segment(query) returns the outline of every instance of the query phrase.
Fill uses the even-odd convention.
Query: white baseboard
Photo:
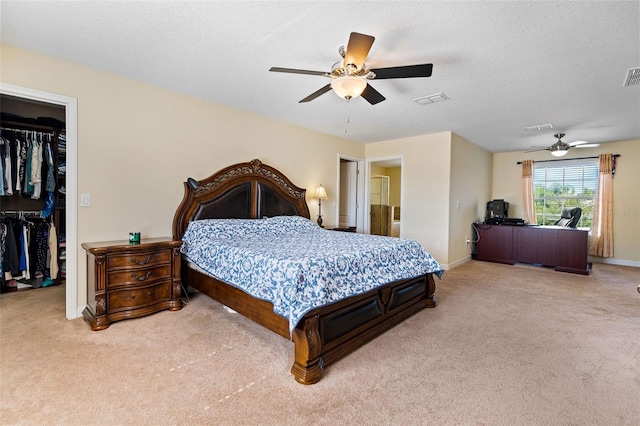
[[[618,265],[623,266],[640,267],[640,261],[625,260],[623,259],[609,258],[595,257],[589,256],[588,261],[594,263],[600,263]]]
[[[452,263],[446,264],[440,264],[443,268],[445,270],[449,270],[461,265],[471,260],[471,255],[470,255],[456,261]]]

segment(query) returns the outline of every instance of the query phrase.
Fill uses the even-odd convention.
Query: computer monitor
[[[496,217],[501,217],[505,218],[509,216],[508,215],[509,203],[504,201],[504,199],[494,199],[494,200],[487,202],[487,211],[486,216],[487,218]]]

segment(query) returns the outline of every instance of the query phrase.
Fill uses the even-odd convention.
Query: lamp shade
[[[367,83],[364,79],[360,77],[349,76],[345,76],[334,79],[331,83],[331,86],[335,93],[342,98],[347,99],[351,99],[360,96],[366,87]]]
[[[325,189],[321,184],[317,189],[316,191],[315,198],[322,199],[328,199]]]

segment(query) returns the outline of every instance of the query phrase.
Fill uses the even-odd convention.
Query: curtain
[[[593,223],[591,233],[589,248],[589,255],[603,257],[613,257],[613,219],[612,204],[613,158],[613,154],[600,154],[599,159],[598,184],[593,217]]]
[[[536,224],[536,219],[533,184],[533,160],[524,160],[522,163],[522,181],[523,203],[523,219],[529,224]]]

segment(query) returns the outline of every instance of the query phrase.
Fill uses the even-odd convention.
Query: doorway
[[[65,96],[13,85],[0,82],[0,94],[42,103],[61,106],[65,108],[65,121],[67,142],[66,161],[66,202],[65,217],[66,239],[66,260],[67,264],[65,288],[66,296],[66,319],[73,319],[81,316],[81,310],[84,306],[78,307],[77,264],[77,99]]]
[[[364,217],[364,187],[364,173],[362,173],[364,166],[364,160],[357,158],[339,155],[338,162],[338,202],[336,208],[336,215],[339,227],[344,228],[355,228],[356,232],[363,233],[365,228]]]
[[[392,157],[381,159],[367,160],[368,181],[366,204],[368,208],[368,230],[370,234],[387,236],[400,237],[401,231],[402,178],[402,157]]]

